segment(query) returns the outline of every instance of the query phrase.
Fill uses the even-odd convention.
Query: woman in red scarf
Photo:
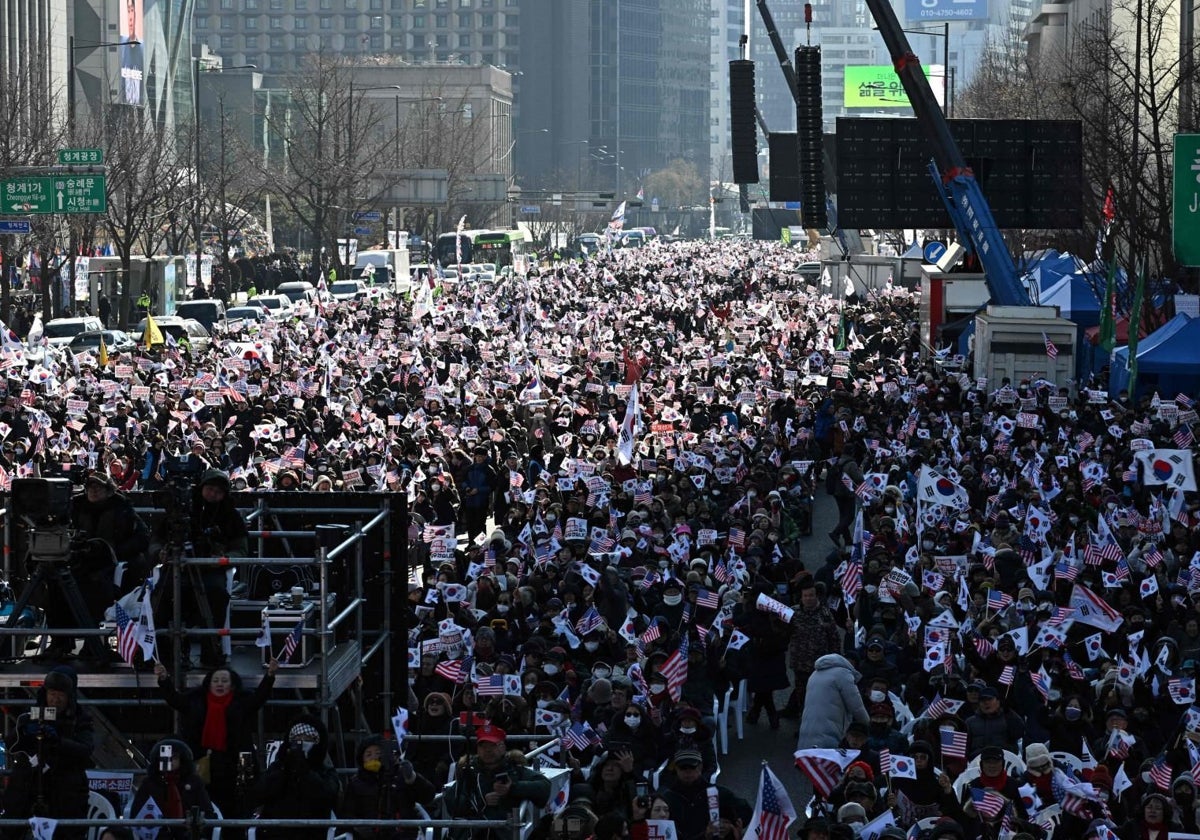
[[[207,674],[199,687],[185,692],[177,692],[164,665],[158,664],[155,669],[159,691],[168,704],[181,713],[181,737],[195,756],[198,775],[207,782],[209,795],[225,816],[231,818],[242,815],[241,796],[243,790],[238,781],[249,782],[239,756],[246,754],[251,774],[258,767],[252,735],[256,712],[269,700],[279,663],[272,659],[262,680],[253,691],[243,689],[241,677],[230,669],[222,667]]]

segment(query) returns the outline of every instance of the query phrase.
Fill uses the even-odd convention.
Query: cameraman
[[[411,762],[397,757],[394,742],[389,742],[379,736],[370,736],[358,748],[358,769],[348,783],[340,816],[345,819],[418,819],[417,804],[427,808],[434,799],[435,791],[431,782],[416,772]],[[410,840],[418,835],[417,829],[355,828],[352,832],[357,839],[378,838],[382,840]]]
[[[125,576],[126,588],[133,588],[127,584],[139,582],[149,571],[144,562],[150,539],[150,529],[125,495],[118,492],[114,480],[108,475],[99,471],[91,471],[85,478],[83,495],[74,498],[72,521],[79,539],[100,540],[106,543],[117,563],[124,562],[128,564]],[[80,584],[87,598],[90,587],[81,579]],[[111,596],[101,604],[101,613],[111,602]],[[107,567],[108,581],[112,582],[112,568]]]
[[[340,785],[336,770],[326,762],[327,737],[325,727],[318,717],[305,715],[296,719],[274,760],[264,773],[257,786],[257,816],[263,819],[328,819],[338,800]],[[327,828],[260,828],[256,835],[263,840],[324,840],[329,832]]]
[[[242,517],[229,498],[230,482],[228,474],[218,469],[209,469],[203,473],[192,493],[188,533],[196,557],[245,556],[248,550],[247,528]],[[225,627],[229,598],[226,569],[218,566],[198,566],[198,572],[202,592],[195,592],[192,574],[185,574],[181,582],[183,603],[182,614],[186,626],[203,626],[203,615],[197,598],[204,597],[211,613],[214,627]],[[205,636],[201,644],[201,664],[209,669],[225,665],[220,636]],[[169,532],[163,532],[158,535],[164,544]],[[171,523],[164,521],[163,526],[169,530]],[[168,612],[163,618],[168,619],[172,614]]]
[[[519,751],[505,752],[506,732],[488,723],[476,728],[476,756],[460,759],[457,779],[444,795],[444,804],[450,816],[455,818],[499,820],[509,818],[511,811],[528,799],[539,812],[548,802],[551,790],[549,779],[525,766],[524,757]],[[451,829],[450,840],[490,840],[501,837],[506,832],[487,829]]]
[[[8,738],[7,749],[11,772],[3,798],[5,818],[25,819],[36,816],[58,819],[82,819],[88,815],[88,784],[86,772],[92,766],[93,728],[91,717],[76,702],[76,685],[73,671],[63,665],[48,672],[37,694],[37,718],[31,713],[22,714],[18,720],[16,734]],[[59,826],[55,838],[82,838],[87,836],[87,828],[69,828]],[[23,838],[29,829],[21,827],[5,831],[5,837]]]

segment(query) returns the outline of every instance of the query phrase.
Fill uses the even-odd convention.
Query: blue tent
[[[1194,394],[1200,389],[1200,319],[1194,319],[1181,312],[1139,343],[1137,356],[1139,373],[1137,385],[1138,394],[1157,392],[1170,397],[1177,393]],[[1112,397],[1128,387],[1129,381],[1128,363],[1129,350],[1127,346],[1114,350],[1109,379],[1109,392]]]
[[[1085,276],[1073,270],[1064,274],[1058,274],[1054,268],[1041,272],[1041,290],[1038,303],[1047,306],[1051,305],[1058,306],[1062,317],[1072,320],[1080,329],[1098,325],[1102,303],[1097,298],[1090,283]]]

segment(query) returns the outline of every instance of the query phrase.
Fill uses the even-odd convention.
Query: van
[[[224,325],[226,318],[226,309],[224,303],[218,299],[199,299],[195,300],[177,302],[174,314],[182,318],[195,320],[201,324],[211,333],[216,325]]]
[[[312,283],[305,281],[284,282],[277,287],[276,294],[287,296],[294,306],[302,301],[314,302],[316,298],[315,289]]]

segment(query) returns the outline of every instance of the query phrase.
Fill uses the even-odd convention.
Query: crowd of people
[[[171,464],[188,459],[227,495],[267,489],[400,492],[411,500],[413,573],[400,623],[409,635],[409,699],[392,723],[396,738],[363,741],[352,781],[325,774],[324,728],[299,720],[254,789],[302,798],[308,815],[414,817],[447,784],[442,804],[452,817],[498,820],[528,802],[538,837],[667,837],[742,840],[779,801],[721,776],[715,733],[727,704],[745,704],[748,723],[797,734],[796,761],[802,794],[794,804],[802,837],[1151,837],[1198,830],[1193,767],[1200,765],[1200,707],[1193,706],[1200,627],[1192,393],[1109,397],[1101,382],[981,381],[916,339],[917,295],[894,284],[861,296],[799,275],[800,253],[767,243],[651,245],[485,283],[447,283],[400,298],[302,308],[289,320],[230,325],[210,349],[121,356],[11,364],[0,479],[82,468],[116,500],[124,490],[162,487]],[[192,717],[174,753],[236,775],[243,735],[212,732],[194,713],[253,708],[227,667],[184,704]],[[223,812],[292,813],[206,787]],[[801,543],[828,497],[838,510],[833,531]],[[306,771],[305,792],[281,775]]]

